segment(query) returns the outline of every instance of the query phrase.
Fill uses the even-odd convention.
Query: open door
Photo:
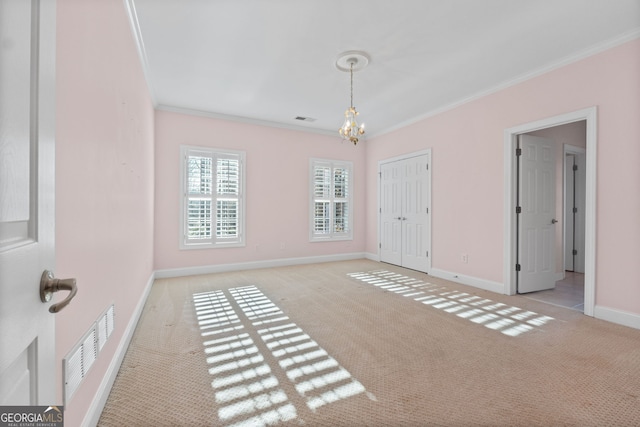
[[[549,139],[524,134],[519,136],[518,161],[518,219],[518,263],[519,267],[517,283],[517,293],[526,293],[555,288],[556,276],[555,272],[556,258],[555,238],[557,225],[555,200],[556,182],[555,176],[556,168],[556,150],[554,142]]]
[[[44,271],[53,269],[55,260],[54,245],[54,223],[55,51],[55,0],[1,0],[0,6],[0,107],[0,406],[54,405],[56,397],[55,334],[54,314],[49,312],[49,306],[40,300],[40,283]]]

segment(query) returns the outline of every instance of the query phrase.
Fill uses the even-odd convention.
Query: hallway
[[[566,271],[564,279],[556,282],[556,288],[523,295],[527,298],[555,305],[572,309],[577,311],[584,312],[584,274]]]

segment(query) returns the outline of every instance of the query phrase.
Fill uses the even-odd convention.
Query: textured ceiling
[[[354,103],[370,135],[380,134],[407,124],[444,108],[640,35],[640,0],[264,0],[127,0],[131,13],[153,98],[159,108],[192,110],[227,118],[320,132],[336,133],[349,102],[349,74],[338,70],[334,63],[340,53],[350,50],[363,50],[372,58],[367,68],[354,74]],[[314,122],[296,121],[295,116],[312,117]]]

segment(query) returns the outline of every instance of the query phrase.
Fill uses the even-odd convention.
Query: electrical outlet
[[[461,256],[461,261],[464,263],[468,263],[468,254],[464,253]]]

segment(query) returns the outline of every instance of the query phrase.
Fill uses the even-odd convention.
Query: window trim
[[[245,240],[246,200],[246,175],[245,171],[246,161],[246,152],[220,148],[185,145],[180,145],[180,182],[179,225],[179,250],[185,250],[242,247],[246,246]],[[216,163],[215,159],[234,157],[239,158],[240,170],[239,176],[240,186],[238,197],[238,236],[232,239],[224,238],[217,238],[215,230],[216,213],[215,208],[216,194],[211,194],[212,204],[212,238],[204,241],[188,240],[187,235],[187,213],[189,196],[188,191],[187,160],[190,154],[195,154],[212,157]],[[214,191],[216,186],[216,169],[212,170]]]
[[[353,162],[344,160],[336,160],[317,158],[310,158],[309,165],[309,184],[308,188],[309,194],[309,242],[316,242],[339,241],[353,240],[353,231],[354,225],[353,221],[354,213],[353,193],[354,185]],[[314,193],[315,187],[315,170],[317,166],[330,166],[332,171],[337,167],[345,168],[348,172],[348,195],[346,199],[348,206],[348,228],[347,232],[337,232],[331,231],[325,234],[319,234],[315,233],[315,204],[316,198]],[[333,230],[334,224],[333,214],[335,211],[335,199],[333,189],[335,184],[333,172],[332,174],[331,185],[331,195],[329,198],[330,206],[329,210],[330,214],[330,229]]]

